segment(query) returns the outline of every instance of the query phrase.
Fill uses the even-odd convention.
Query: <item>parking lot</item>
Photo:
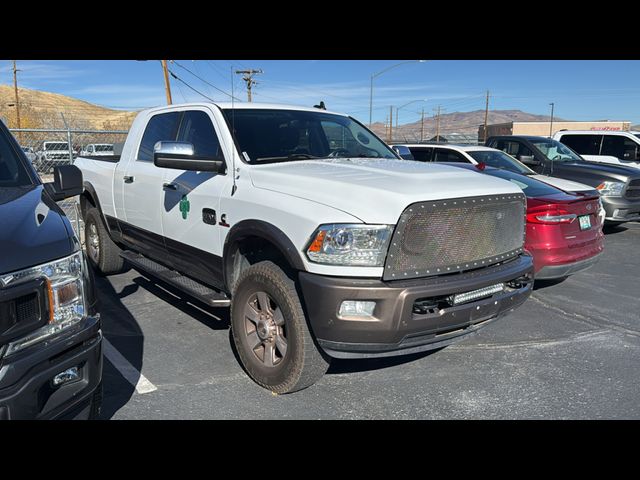
[[[231,345],[227,309],[208,309],[135,270],[111,277],[97,278],[105,338],[104,397],[102,416],[106,419],[535,419],[640,419],[638,368],[640,361],[640,288],[638,284],[640,267],[640,223],[631,223],[606,231],[605,252],[596,266],[559,284],[538,285],[530,299],[517,311],[462,342],[435,352],[391,359],[335,361],[326,376],[315,385],[295,394],[276,396],[252,382],[237,361]]]

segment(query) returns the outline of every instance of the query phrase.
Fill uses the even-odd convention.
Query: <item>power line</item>
[[[189,69],[185,67],[176,61],[172,59],[172,63],[176,65],[185,70],[192,75],[197,78],[204,83],[208,85],[218,91],[229,97],[239,101],[238,97],[233,97],[232,95],[212,84],[198,75],[194,73]]]
[[[176,75],[169,69],[168,71],[171,76],[182,83],[190,89],[202,96],[213,102],[215,102],[216,101],[199,91],[180,78]]]

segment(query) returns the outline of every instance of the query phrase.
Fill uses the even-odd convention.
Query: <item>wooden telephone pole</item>
[[[486,143],[487,139],[488,116],[489,106],[489,92],[487,89],[486,96],[486,103],[484,121],[484,128],[483,143]]]
[[[167,99],[167,104],[170,105],[172,104],[172,99],[170,87],[169,77],[168,73],[167,60],[161,60],[161,62],[163,70],[165,86],[166,97]]]
[[[17,83],[17,72],[19,71],[16,67],[16,62],[17,61],[13,60],[13,74],[14,84],[15,102],[16,112],[17,128],[20,129],[21,127],[20,106],[19,99],[19,95]]]
[[[424,139],[424,107],[422,108],[421,121],[421,128],[420,139],[420,143],[422,143]]]
[[[392,143],[393,135],[393,106],[390,106],[389,126],[389,143]]]
[[[440,104],[437,108],[436,121],[436,141],[439,142],[440,140],[440,116],[441,108]]]
[[[259,83],[253,79],[253,76],[257,74],[261,74],[264,72],[260,69],[258,70],[252,69],[248,70],[236,70],[235,74],[242,74],[243,76],[242,78],[246,83],[248,102],[252,102],[252,86]]]

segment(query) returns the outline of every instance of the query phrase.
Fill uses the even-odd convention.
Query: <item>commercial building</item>
[[[630,121],[554,121],[552,127],[550,122],[510,122],[497,124],[487,125],[487,138],[496,135],[527,135],[548,136],[552,135],[561,130],[598,130],[621,131],[629,131],[631,126]],[[478,131],[478,141],[482,143],[484,140],[484,125],[480,125]]]

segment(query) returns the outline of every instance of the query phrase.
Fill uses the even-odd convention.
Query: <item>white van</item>
[[[630,166],[640,169],[640,132],[634,131],[580,131],[564,130],[556,133],[552,138],[570,147],[587,161]]]

